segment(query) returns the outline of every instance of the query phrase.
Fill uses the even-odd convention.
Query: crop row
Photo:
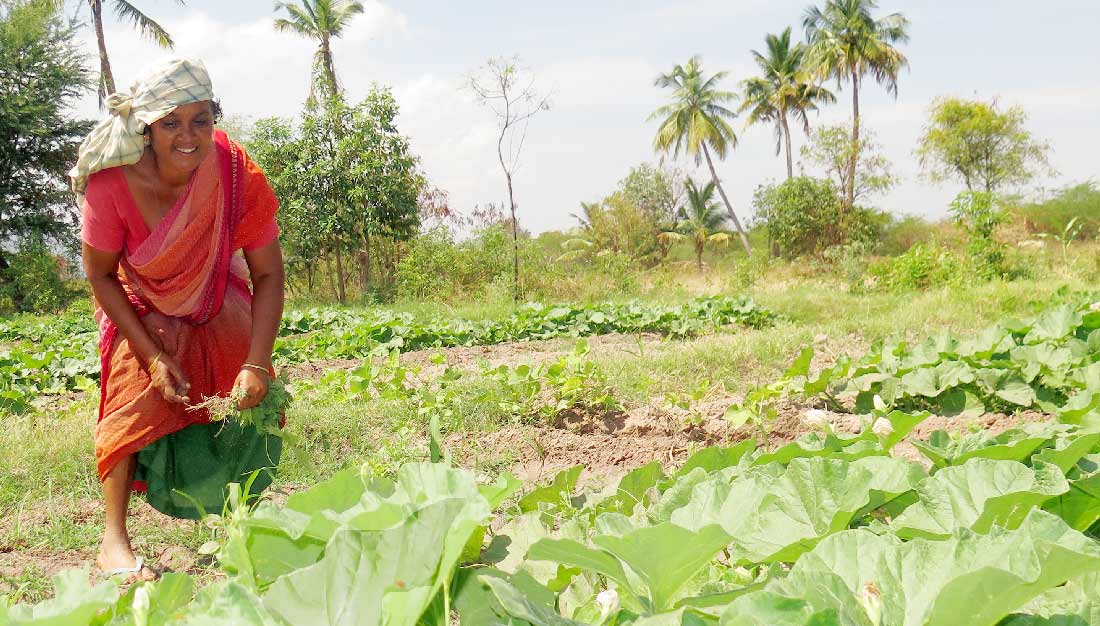
[[[27,624],[50,616],[50,624],[125,623],[188,624],[450,624],[456,612],[462,625],[517,624],[555,626],[624,624],[938,626],[1100,625],[1100,434],[1072,424],[1033,424],[999,434],[937,435],[921,448],[930,466],[891,456],[891,450],[929,414],[873,409],[859,435],[814,432],[775,450],[758,449],[754,441],[700,450],[669,474],[657,462],[638,468],[603,490],[577,491],[582,466],[560,472],[549,485],[528,489],[508,475],[479,486],[470,473],[443,463],[408,463],[390,480],[347,469],[280,504],[265,500],[250,508],[235,489],[223,514],[206,520],[215,533],[205,550],[213,554],[226,578],[196,591],[188,576],[172,574],[121,593],[113,581],[89,587],[84,573],[64,573],[58,578],[55,598],[38,605],[0,608],[0,623]]]
[[[409,351],[426,348],[497,344],[505,342],[577,337],[614,333],[652,333],[681,338],[733,324],[756,328],[772,324],[778,316],[748,299],[725,297],[703,297],[678,305],[645,304],[640,302],[550,306],[536,303],[525,304],[503,319],[476,321],[458,318],[418,322],[412,315],[380,310],[360,314],[324,309],[288,313],[284,318],[281,334],[283,339],[276,348],[276,358],[288,363],[322,359],[357,358],[394,350]]]
[[[579,337],[608,333],[658,333],[679,338],[733,324],[756,328],[775,321],[776,315],[748,300],[725,297],[698,298],[677,306],[653,305],[637,303],[590,305],[584,306],[527,304],[503,319],[475,321],[462,319],[418,320],[409,314],[397,314],[383,310],[357,313],[335,309],[314,309],[286,314],[274,352],[275,362],[285,364],[337,358],[366,358],[393,352],[404,352],[423,348],[490,344],[561,337]],[[68,316],[48,322],[30,321],[0,323],[0,412],[20,413],[28,410],[36,398],[75,390],[94,391],[100,374],[95,327],[90,319]]]

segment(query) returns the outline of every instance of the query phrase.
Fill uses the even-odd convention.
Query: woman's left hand
[[[235,380],[234,387],[239,387],[245,389],[245,397],[238,401],[238,408],[242,410],[252,408],[260,404],[267,392],[269,383],[267,376],[257,371],[250,368],[242,368]]]

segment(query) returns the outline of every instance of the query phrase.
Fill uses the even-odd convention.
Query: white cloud
[[[535,231],[569,227],[578,203],[606,196],[634,163],[656,160],[651,145],[655,124],[646,120],[650,112],[665,101],[667,94],[653,86],[653,78],[679,60],[650,46],[651,29],[683,29],[688,34],[687,16],[699,16],[698,6],[677,3],[656,14],[636,15],[636,39],[611,45],[609,51],[584,42],[543,57],[554,60],[533,68],[540,86],[552,92],[553,108],[532,120],[515,186],[522,220]],[[505,199],[506,191],[495,153],[496,129],[492,113],[478,106],[464,86],[462,73],[475,67],[456,67],[456,59],[471,57],[470,44],[463,48],[462,34],[431,23],[417,24],[391,4],[373,0],[334,46],[338,74],[352,98],[361,98],[375,81],[391,85],[401,107],[400,128],[409,136],[432,182],[449,192],[454,207],[468,211],[475,204]],[[204,57],[227,114],[254,117],[297,114],[308,90],[314,43],[272,30],[272,15],[234,24],[218,18],[217,14],[195,10],[163,23],[177,40],[177,52]],[[921,75],[919,66],[903,85],[899,102],[885,96],[877,86],[861,91],[862,115],[905,180],[895,192],[876,203],[900,213],[940,215],[956,188],[935,189],[920,181],[912,152],[940,77]],[[1100,87],[1081,84],[1062,84],[1001,92],[1002,103],[1023,105],[1029,113],[1029,128],[1055,146],[1052,163],[1062,174],[1060,182],[1096,175],[1093,152],[1100,137]],[[756,185],[784,176],[783,157],[775,157],[771,128],[740,129],[741,145],[717,167],[737,212],[747,217]],[[128,25],[108,24],[106,39],[119,86],[127,86],[142,66],[166,54],[140,38]],[[721,17],[736,25],[738,16],[759,14],[769,4],[763,0],[737,2],[695,1],[715,4],[705,11],[708,26]],[[729,68],[728,89],[753,69],[746,54],[707,55],[706,69]],[[851,108],[849,92],[838,92],[839,102],[811,120],[814,125],[847,121]],[[78,109],[85,116],[98,116],[95,94],[88,94]],[[84,31],[84,45],[93,60],[96,49],[91,31]],[[741,51],[758,42],[756,35],[729,45]],[[806,138],[798,131],[794,138],[795,155]]]

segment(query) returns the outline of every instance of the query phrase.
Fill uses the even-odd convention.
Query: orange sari
[[[189,394],[193,401],[229,392],[247,355],[251,336],[251,295],[243,256],[235,253],[256,243],[272,225],[278,202],[257,165],[221,131],[215,131],[214,148],[195,173],[187,192],[143,241],[123,251],[119,276],[131,303],[151,335],[167,354],[178,360],[191,386]],[[95,440],[98,475],[102,481],[120,460],[192,425],[209,423],[208,415],[165,400],[118,330],[97,304],[95,314],[100,329],[101,399]],[[135,481],[136,490],[145,486]]]

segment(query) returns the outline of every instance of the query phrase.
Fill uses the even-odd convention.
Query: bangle
[[[157,354],[149,363],[146,370],[151,370],[159,361],[164,352],[161,349]]]
[[[260,365],[246,362],[241,365],[242,370],[243,369],[247,368],[262,372],[270,379],[271,374],[269,369]]]

